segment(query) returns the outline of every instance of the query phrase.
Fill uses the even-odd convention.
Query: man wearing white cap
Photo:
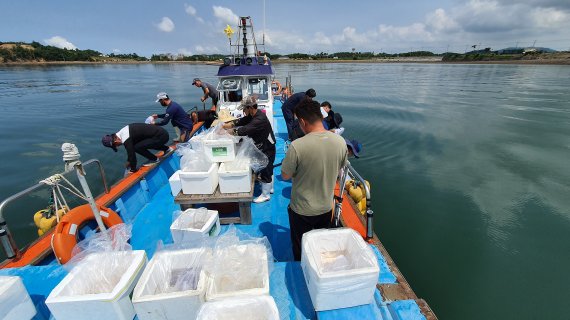
[[[172,125],[179,128],[181,132],[180,137],[180,142],[186,142],[190,137],[190,132],[192,132],[193,127],[193,123],[191,118],[181,106],[175,102],[171,100],[166,92],[160,92],[157,94],[157,98],[156,102],[158,102],[164,107],[166,107],[166,110],[164,114],[153,114],[152,117],[156,119],[161,117],[162,121],[155,121],[154,124],[159,126],[163,126],[167,124],[172,120]]]
[[[234,122],[228,122],[223,125],[223,128],[228,129],[234,128],[232,133],[241,136],[247,136],[252,138],[257,148],[267,156],[268,160],[268,165],[258,173],[261,184],[262,194],[252,201],[258,203],[264,202],[270,200],[270,195],[272,191],[273,179],[273,164],[275,160],[276,151],[275,142],[275,137],[270,123],[264,112],[259,111],[255,97],[251,96],[246,96],[238,107],[238,110],[243,110],[245,116]]]

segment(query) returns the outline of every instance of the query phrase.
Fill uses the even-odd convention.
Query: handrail
[[[339,185],[340,193],[341,198],[343,193],[343,192],[346,181],[347,175],[351,177],[351,179],[359,181],[364,187],[365,192],[366,196],[366,240],[369,240],[373,238],[373,217],[374,213],[371,207],[371,198],[370,187],[366,183],[364,179],[352,166],[348,160],[347,163],[343,168],[341,172],[343,173],[341,177],[341,185]],[[337,205],[335,205],[335,220],[340,218],[340,205],[338,205],[338,201],[342,202],[342,199],[337,200]]]
[[[7,198],[0,203],[0,241],[6,254],[9,259],[19,256],[19,250],[10,232],[7,224],[4,218],[3,213],[4,208],[11,202],[24,196],[42,187],[47,185],[41,182],[40,182],[35,185],[17,193]],[[83,162],[83,166],[86,166],[92,163],[97,163],[103,184],[105,189],[105,193],[109,194],[109,190],[103,166],[98,159],[91,159]],[[64,175],[75,171],[74,169],[70,169],[59,174]]]

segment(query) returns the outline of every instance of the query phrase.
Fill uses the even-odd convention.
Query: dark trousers
[[[134,145],[135,152],[139,154],[152,161],[155,161],[157,158],[154,154],[149,151],[149,149],[160,150],[165,152],[168,150],[168,146],[166,144],[169,140],[169,134],[164,130],[155,136],[142,140],[138,142]]]
[[[282,112],[284,119],[285,120],[288,133],[288,136],[289,140],[293,141],[295,139],[291,139],[293,138],[294,129],[293,128],[294,118],[292,110],[285,108],[282,107]]]
[[[260,170],[258,174],[259,180],[263,183],[271,183],[272,181],[273,171],[276,152],[275,146],[273,144],[273,148],[269,150],[264,152],[268,159],[268,164],[264,169]]]
[[[301,215],[295,212],[288,206],[288,213],[290,228],[290,230],[293,252],[295,262],[301,260],[301,244],[303,234],[314,229],[331,228],[332,210],[320,215],[314,216],[307,216]]]

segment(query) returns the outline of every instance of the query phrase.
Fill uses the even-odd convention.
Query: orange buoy
[[[57,224],[52,237],[52,248],[59,263],[63,264],[68,262],[71,258],[72,251],[78,241],[78,231],[90,221],[95,220],[91,207],[87,204],[74,208],[61,218],[60,222]],[[109,208],[99,206],[98,208],[101,213],[101,217],[105,226],[108,228],[123,222],[120,216]]]

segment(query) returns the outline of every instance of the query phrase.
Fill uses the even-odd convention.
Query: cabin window
[[[229,102],[241,102],[242,98],[242,91],[240,90],[237,90],[233,91],[225,91],[223,92],[224,96],[224,101]]]
[[[248,84],[247,88],[248,92],[248,95],[252,95],[257,96],[258,100],[268,100],[268,83],[267,78],[249,78],[248,80]]]
[[[218,84],[217,89],[219,91],[235,91],[241,88],[241,79],[238,77],[234,77],[232,78],[225,78],[220,80]]]

